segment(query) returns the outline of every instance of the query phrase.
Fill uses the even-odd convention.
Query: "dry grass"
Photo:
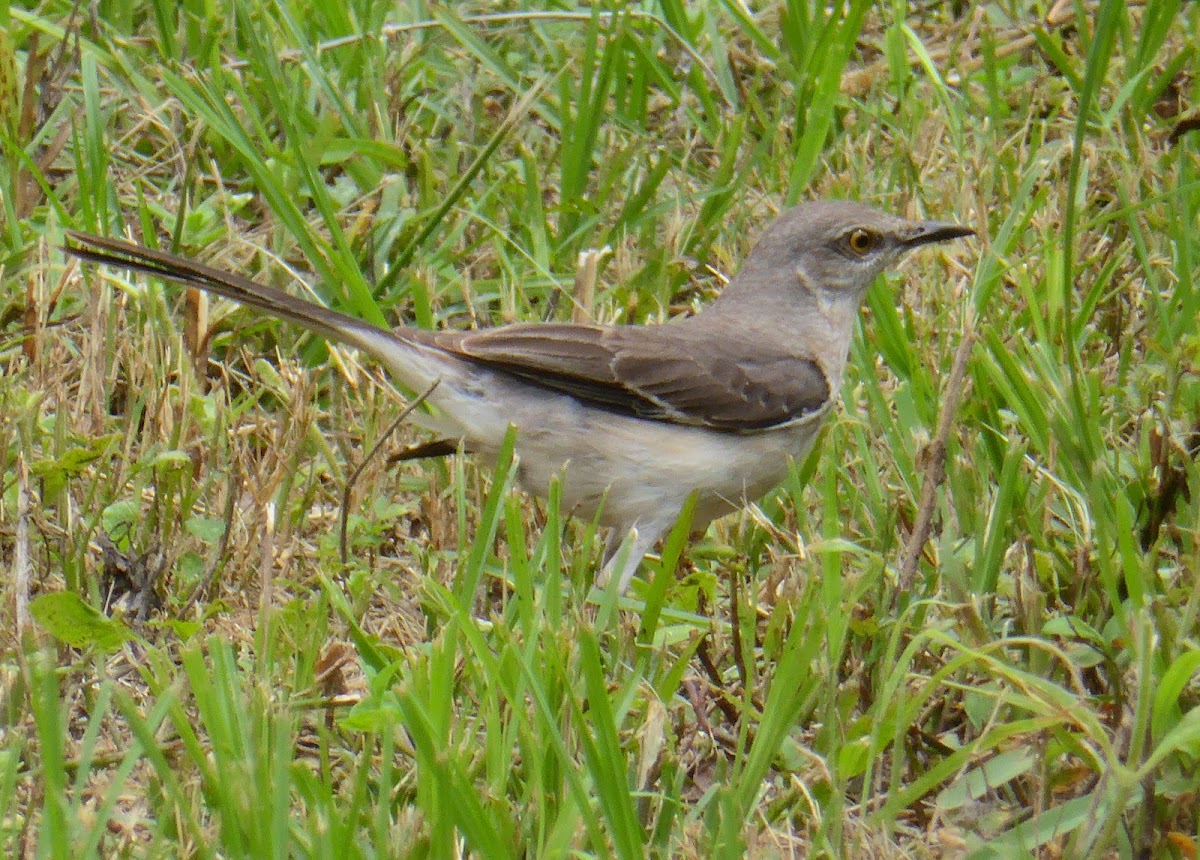
[[[860,31],[829,30],[829,58],[774,9],[746,19],[713,5],[675,22],[669,4],[591,33],[586,18],[458,19],[439,6],[437,25],[414,30],[410,8],[233,3],[212,21],[149,3],[102,23],[55,4],[0,15],[0,128],[5,136],[0,307],[0,559],[7,569],[0,638],[0,841],[13,856],[446,856],[453,851],[538,855],[953,857],[1196,856],[1198,585],[1196,230],[1200,201],[1194,133],[1180,132],[1196,97],[1196,4],[1122,9],[990,7],[867,12]],[[569,315],[578,253],[611,246],[595,277],[595,318],[652,321],[700,306],[736,269],[761,227],[793,198],[852,195],[904,214],[956,217],[979,228],[978,242],[919,255],[896,281],[873,289],[836,417],[816,455],[756,509],[718,523],[693,545],[664,601],[643,587],[621,609],[588,593],[600,546],[588,526],[494,484],[489,463],[368,463],[353,487],[350,565],[338,563],[338,517],[344,483],[405,405],[370,362],[229,306],[185,304],[159,286],[67,265],[56,249],[64,226],[171,236],[208,262],[296,289],[299,279],[348,312],[441,327]],[[148,622],[111,623],[116,555],[157,603]],[[17,616],[26,578],[29,598],[71,592],[83,600],[29,625]],[[512,108],[539,84],[545,88],[507,138],[486,149]],[[965,332],[976,333],[961,387],[948,381]],[[376,304],[353,292],[351,270],[381,290]],[[832,98],[828,136],[808,106]],[[604,93],[602,111],[584,104],[583,80]],[[351,24],[385,37],[336,42]],[[459,585],[477,562],[483,586],[465,595]],[[607,79],[587,53],[625,66]],[[107,648],[102,636],[129,628],[134,638]],[[385,451],[424,437],[411,425]],[[813,153],[811,176],[793,173]]]

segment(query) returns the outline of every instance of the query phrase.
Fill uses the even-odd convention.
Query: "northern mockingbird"
[[[623,591],[643,557],[675,522],[691,492],[698,494],[693,523],[697,529],[763,495],[786,477],[789,459],[804,457],[837,396],[858,311],[868,286],[914,247],[969,236],[974,231],[953,223],[906,220],[851,201],[816,201],[796,206],[776,218],[718,299],[696,315],[657,326],[527,323],[470,331],[430,331],[407,327],[388,331],[243,277],[124,241],[71,231],[68,252],[84,260],[150,274],[227,297],[374,355],[409,391],[422,391],[441,381],[429,395],[436,429],[486,458],[495,455],[510,426],[515,426],[520,483],[543,497],[552,479],[561,476],[563,509],[585,516],[596,515],[614,530],[600,584],[616,576]]]

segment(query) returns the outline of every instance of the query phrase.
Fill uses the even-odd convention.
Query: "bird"
[[[518,481],[526,491],[544,498],[553,480],[560,480],[562,509],[610,527],[607,553],[595,585],[625,591],[643,559],[674,524],[694,493],[693,530],[760,498],[786,478],[790,462],[805,457],[837,400],[860,307],[870,284],[915,248],[974,235],[974,230],[953,222],[907,219],[849,200],[814,200],[786,209],[766,228],[736,274],[715,300],[696,313],[655,325],[525,322],[467,330],[430,330],[408,326],[388,330],[233,273],[124,240],[68,230],[65,251],[81,260],[154,276],[224,297],[374,356],[405,390],[428,393],[432,427],[444,436],[427,447],[441,454],[462,448],[484,458],[495,457],[512,426]]]

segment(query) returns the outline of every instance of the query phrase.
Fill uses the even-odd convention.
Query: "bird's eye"
[[[874,247],[877,241],[877,236],[872,232],[864,228],[856,228],[849,233],[846,238],[847,244],[851,251],[859,255],[864,255]]]

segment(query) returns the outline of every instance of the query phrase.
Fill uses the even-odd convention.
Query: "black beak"
[[[906,235],[901,238],[902,244],[913,248],[923,245],[942,242],[975,235],[975,230],[950,222],[924,221],[922,222],[913,222]]]

